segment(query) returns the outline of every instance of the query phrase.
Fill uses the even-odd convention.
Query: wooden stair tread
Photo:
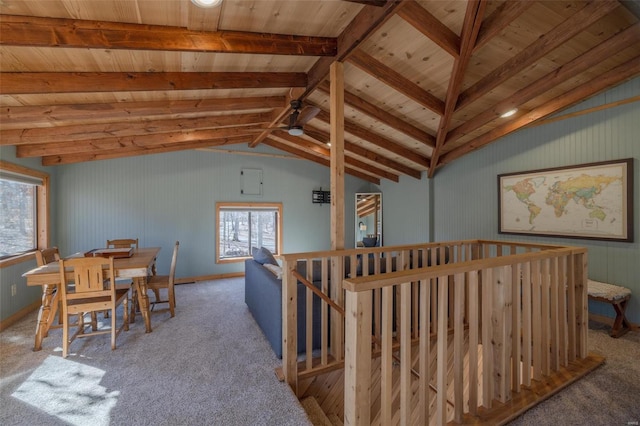
[[[313,396],[309,396],[300,401],[301,404],[305,410],[310,420],[314,426],[335,426],[329,419]]]

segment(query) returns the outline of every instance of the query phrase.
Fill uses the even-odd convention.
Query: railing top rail
[[[355,254],[370,253],[375,253],[407,250],[445,246],[477,243],[479,240],[458,240],[460,241],[430,242],[407,245],[372,247],[364,247],[348,249],[334,250],[328,250],[312,252],[307,252],[283,254],[279,257],[285,260],[289,261],[307,258],[316,258],[336,256],[343,256]]]
[[[533,252],[481,259],[414,269],[346,279],[343,282],[343,288],[348,291],[355,292],[366,291],[402,283],[434,278],[473,271],[504,266],[536,260],[540,260],[588,252],[586,248],[566,246],[537,252]]]
[[[299,259],[312,258],[318,258],[336,256],[343,256],[367,253],[376,253],[417,249],[462,245],[467,244],[481,244],[510,245],[528,248],[553,249],[568,247],[569,246],[535,243],[526,243],[513,241],[469,239],[471,240],[459,240],[436,242],[428,242],[416,244],[392,246],[374,247],[368,247],[337,250],[329,250],[283,254],[278,257],[286,261],[294,261]]]
[[[558,244],[540,243],[528,242],[514,241],[488,240],[480,239],[475,241],[480,244],[490,244],[507,246],[512,245],[516,245],[520,247],[527,248],[552,249],[563,248],[570,247],[570,246]]]

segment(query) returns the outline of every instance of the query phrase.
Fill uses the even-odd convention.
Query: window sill
[[[0,269],[11,266],[29,261],[35,259],[35,252],[30,252],[11,257],[6,259],[0,260]]]

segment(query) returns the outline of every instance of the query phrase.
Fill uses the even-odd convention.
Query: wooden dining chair
[[[151,309],[153,310],[156,304],[164,303],[168,303],[168,308],[172,317],[175,317],[175,308],[176,304],[174,286],[176,265],[179,246],[179,242],[176,241],[173,252],[169,275],[164,276],[156,275],[149,276],[147,285],[149,289],[153,290],[156,296],[155,301],[151,303]],[[160,298],[159,293],[161,289],[167,289],[167,298],[163,300]]]
[[[55,261],[59,261],[60,259],[58,247],[53,247],[36,250],[35,254],[37,263],[38,266],[42,266]]]
[[[118,289],[115,284],[115,272],[113,258],[91,257],[60,260],[60,274],[63,323],[63,357],[67,358],[69,346],[76,338],[105,334],[111,334],[111,348],[116,350],[116,338],[123,329],[128,330],[129,317],[128,310],[128,289]],[[105,311],[111,311],[111,328],[99,330],[95,323],[95,316],[92,316],[91,329],[87,329],[84,320],[84,314]],[[116,319],[116,308],[123,304],[123,322],[118,329]],[[70,324],[69,315],[79,315],[77,324]],[[73,335],[69,336],[70,328],[75,325],[77,329]],[[71,271],[64,271],[67,267]]]
[[[35,254],[36,258],[37,266],[42,266],[60,260],[60,257],[58,247],[53,247],[36,250]],[[58,314],[58,325],[56,326],[50,325],[49,328],[60,328],[62,323],[61,302],[58,292],[57,299],[57,303],[51,307],[51,311],[49,314],[51,319],[55,318],[55,315]],[[38,323],[48,319],[42,318],[43,312],[39,312]],[[51,297],[53,294],[51,290],[43,295],[43,299],[46,297]],[[55,291],[59,292],[61,286],[57,285]],[[46,337],[46,333],[41,337]],[[45,305],[44,299],[42,305]]]

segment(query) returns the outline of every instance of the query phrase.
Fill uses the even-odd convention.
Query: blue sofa
[[[278,357],[282,359],[282,280],[264,266],[263,263],[277,263],[271,254],[267,252],[254,254],[254,258],[245,260],[245,301],[251,313]],[[298,353],[304,352],[306,343],[306,287],[298,281],[297,288],[297,298],[298,302],[297,319]],[[314,294],[312,307],[313,311],[312,342],[313,349],[319,349],[321,344],[321,327],[320,323],[321,301],[319,297]],[[319,261],[313,261],[313,283],[316,287],[321,288],[321,269]],[[362,276],[362,257],[358,255],[356,276]],[[306,275],[306,262],[298,262],[297,269],[302,275]],[[374,257],[371,253],[369,265],[369,274],[374,274]],[[350,276],[350,263],[347,257],[345,264],[345,276]],[[386,273],[386,261],[382,260],[380,264],[380,273]],[[395,257],[392,261],[392,271],[396,271],[396,260]],[[419,267],[423,261],[419,258]],[[431,264],[430,257],[427,264]]]
[[[246,259],[245,264],[245,302],[254,318],[272,347],[277,357],[282,359],[282,280],[277,278],[275,274],[270,271],[260,263],[253,259]],[[306,287],[298,282],[297,289],[298,306],[297,315],[297,326],[298,352],[304,351],[306,342],[306,327],[305,323],[306,313]],[[321,341],[320,318],[321,305],[320,298],[314,294],[312,307],[313,311],[313,349],[320,348]],[[297,265],[300,272],[305,271],[305,264]],[[316,276],[314,272],[314,284],[320,288],[320,282],[315,280]]]

